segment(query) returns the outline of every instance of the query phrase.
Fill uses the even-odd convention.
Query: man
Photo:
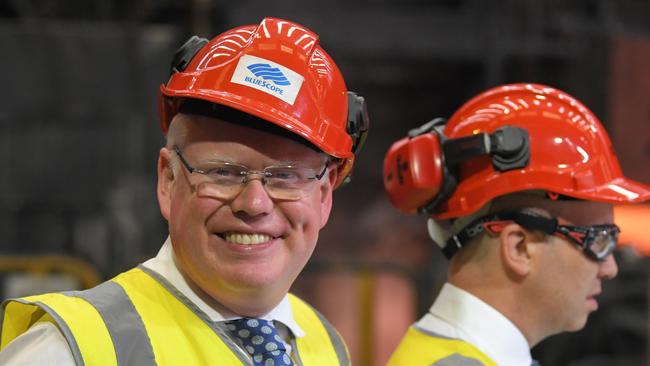
[[[390,360],[388,365],[486,365],[517,366],[534,364],[529,349],[554,333],[583,329],[589,314],[597,309],[602,281],[615,277],[618,269],[613,256],[619,230],[613,223],[612,204],[641,202],[650,198],[650,187],[623,177],[608,136],[597,118],[581,103],[562,91],[542,85],[514,84],[488,90],[463,105],[448,121],[436,120],[409,133],[409,137],[394,144],[384,160],[384,181],[392,203],[403,211],[429,213],[429,233],[449,260],[448,279],[428,313],[410,328]]]
[[[175,54],[170,81],[160,87],[160,123],[168,144],[159,153],[157,194],[162,215],[169,223],[169,237],[156,257],[91,290],[60,294],[49,294],[5,301],[0,358],[2,365],[37,364],[84,365],[349,365],[347,350],[340,336],[316,310],[287,292],[313,252],[320,229],[327,223],[332,203],[332,192],[349,174],[355,155],[363,142],[367,128],[363,99],[346,90],[342,75],[330,56],[319,46],[317,34],[295,23],[266,17],[258,26],[243,26],[226,32],[209,41],[193,37]]]

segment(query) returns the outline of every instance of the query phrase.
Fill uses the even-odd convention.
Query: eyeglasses
[[[202,195],[227,200],[232,199],[240,193],[247,182],[256,179],[260,179],[270,197],[279,200],[298,200],[305,197],[314,187],[314,182],[320,180],[326,173],[330,160],[326,160],[323,170],[289,165],[267,167],[262,170],[251,170],[245,166],[233,163],[219,161],[207,163],[203,166],[195,168],[189,164],[183,156],[179,147],[175,145],[173,149],[179,157],[184,167],[192,174],[200,174],[208,178],[200,187]]]
[[[614,224],[583,226],[559,225],[557,218],[549,218],[518,212],[512,213],[504,213],[496,215],[500,220],[513,221],[525,228],[531,230],[538,230],[550,235],[554,235],[568,240],[579,246],[587,256],[596,261],[604,261],[616,248],[620,231],[619,227]],[[487,230],[493,231],[490,227],[490,221],[483,224]]]
[[[614,224],[583,226],[560,225],[556,218],[548,218],[520,212],[504,212],[502,213],[488,215],[478,219],[468,225],[459,233],[451,238],[445,247],[454,252],[458,250],[452,246],[459,247],[485,230],[492,233],[500,233],[508,223],[514,222],[529,230],[537,230],[550,235],[554,235],[568,240],[579,246],[588,258],[603,262],[616,248],[620,231],[619,227]]]

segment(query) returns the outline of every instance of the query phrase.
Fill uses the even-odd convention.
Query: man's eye
[[[231,167],[225,166],[223,167],[218,167],[208,170],[208,175],[215,177],[227,178],[230,177],[236,177],[241,175],[240,170],[242,170],[235,167]]]
[[[299,172],[294,170],[288,169],[284,169],[282,170],[274,170],[271,172],[271,177],[275,179],[282,180],[299,180],[301,176]]]

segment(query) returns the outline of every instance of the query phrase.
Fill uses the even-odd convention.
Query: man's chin
[[[570,332],[577,332],[583,329],[586,325],[588,318],[588,314],[586,314],[580,319],[576,319],[570,324],[569,325],[565,331]]]
[[[268,292],[276,288],[284,287],[280,284],[287,282],[282,273],[275,273],[271,271],[266,271],[262,268],[257,267],[244,269],[237,272],[230,282],[231,286],[242,292]]]

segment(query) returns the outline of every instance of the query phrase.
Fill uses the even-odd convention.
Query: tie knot
[[[253,358],[255,365],[274,366],[280,366],[293,365],[292,361],[286,353],[286,348],[273,323],[267,320],[254,318],[243,318],[226,323],[227,327],[240,342],[243,347]]]

